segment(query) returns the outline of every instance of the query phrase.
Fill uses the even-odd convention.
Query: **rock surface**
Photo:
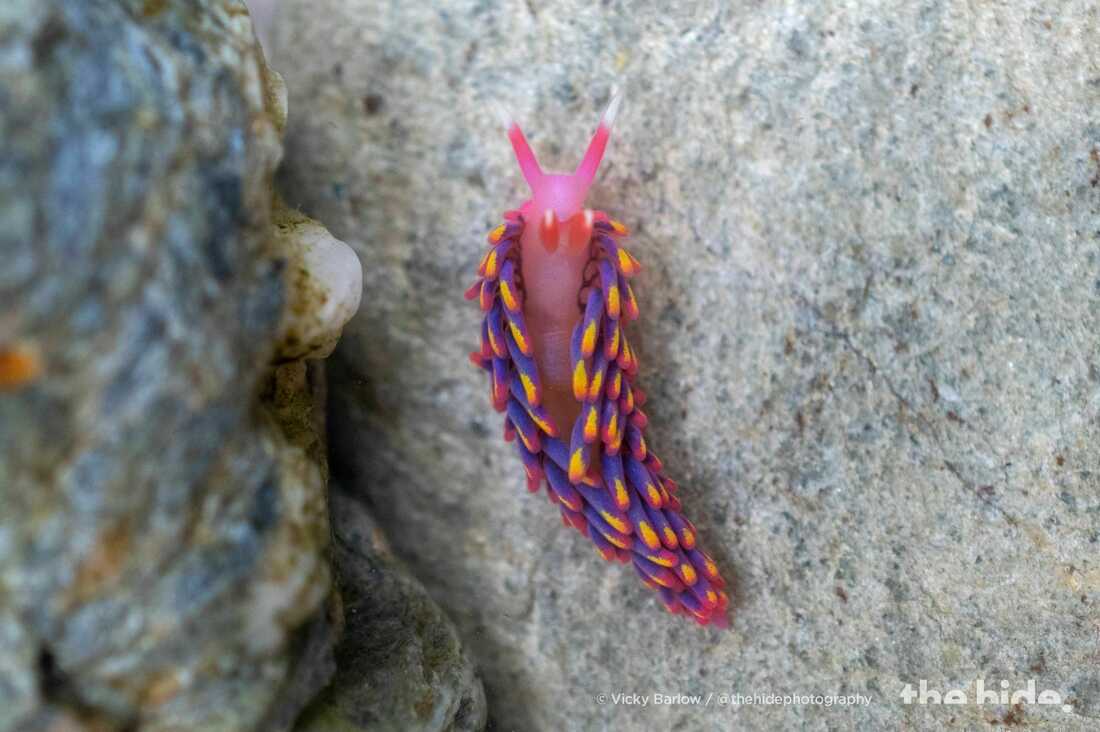
[[[485,678],[491,718],[500,729],[980,728],[1013,722],[1083,730],[1100,725],[1100,569],[1098,279],[1100,184],[1100,15],[1092,2],[979,4],[950,1],[780,4],[454,1],[445,4],[291,0],[274,27],[273,62],[286,76],[292,110],[283,193],[360,253],[370,294],[333,357],[330,407],[335,473],[363,496],[395,546],[462,631]],[[600,561],[586,541],[564,529],[544,498],[525,495],[519,461],[501,439],[484,380],[464,359],[475,344],[478,312],[461,298],[498,213],[521,202],[525,189],[488,102],[499,98],[520,118],[545,167],[572,167],[614,83],[628,94],[593,201],[633,227],[633,251],[647,268],[637,291],[644,315],[633,331],[650,400],[652,444],[681,485],[687,511],[737,587],[732,631],[708,633],[664,613],[632,574]],[[598,704],[598,693],[864,693],[868,707],[627,705]],[[971,689],[976,679],[1057,690],[1067,705],[905,705],[904,685]]]
[[[381,529],[358,500],[334,486],[330,503],[334,541],[332,556],[346,626],[335,656],[338,670],[331,684],[301,717],[296,732],[349,732],[353,730],[408,732],[414,730],[463,732],[483,729],[487,720],[483,686],[453,626],[425,590],[392,555]]]
[[[8,0],[0,11],[0,351],[0,560],[0,729],[238,730],[286,728],[331,671],[331,637],[316,613],[328,592],[324,448],[304,363],[289,364],[267,376],[284,307],[283,265],[270,243],[271,178],[281,152],[278,132],[286,114],[277,78],[264,67],[245,7],[237,0],[172,3],[147,0]]]

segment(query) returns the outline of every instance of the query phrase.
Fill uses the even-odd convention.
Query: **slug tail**
[[[489,234],[490,249],[482,259],[478,280],[467,295],[484,299],[480,349],[470,354],[471,361],[489,374],[494,407],[503,412],[505,437],[515,443],[526,473],[528,489],[536,493],[545,483],[549,500],[558,506],[564,524],[586,536],[604,559],[632,564],[644,584],[654,590],[669,613],[686,615],[701,625],[727,626],[729,599],[723,590],[725,583],[713,559],[699,548],[696,527],[683,515],[677,487],[644,438],[649,419],[641,409],[646,395],[636,384],[639,362],[624,327],[640,315],[629,281],[642,267],[619,241],[628,234],[626,227],[598,211],[586,212],[570,223],[570,246],[584,246],[579,240],[587,236],[593,274],[585,288],[583,313],[573,334],[570,363],[575,373],[573,395],[582,407],[574,424],[556,424],[540,403],[540,377],[527,345],[531,342],[523,316],[524,284],[515,274],[521,270],[519,241],[526,223],[523,215],[510,211],[503,224]],[[609,130],[618,103],[614,99],[600,126]],[[588,155],[595,155],[594,172],[604,148],[590,146]]]

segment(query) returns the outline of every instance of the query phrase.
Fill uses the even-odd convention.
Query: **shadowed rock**
[[[399,732],[452,730],[456,732],[479,730],[485,727],[486,709],[482,684],[452,625],[425,590],[392,555],[381,530],[359,501],[341,491],[337,484],[330,501],[334,537],[333,564],[343,612],[344,634],[334,653],[338,670],[329,688],[305,711],[296,729],[300,732],[337,732],[371,730]]]

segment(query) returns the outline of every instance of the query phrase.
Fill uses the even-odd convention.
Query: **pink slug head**
[[[581,162],[572,173],[543,172],[518,123],[508,116],[503,115],[509,138],[522,173],[531,190],[531,198],[524,202],[520,209],[526,220],[538,221],[547,249],[556,248],[560,221],[564,222],[572,240],[588,240],[584,233],[591,234],[593,212],[585,207],[585,201],[605,151],[613,123],[621,102],[621,95],[615,92],[600,121]],[[573,230],[577,230],[577,236],[573,236]]]

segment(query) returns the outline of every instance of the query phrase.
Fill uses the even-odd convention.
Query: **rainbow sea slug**
[[[558,506],[564,523],[588,537],[605,559],[631,564],[644,583],[656,591],[669,612],[690,616],[703,625],[725,626],[729,601],[715,561],[697,546],[697,529],[683,516],[677,486],[646,442],[645,394],[636,383],[640,364],[625,327],[641,313],[630,283],[642,268],[623,243],[629,230],[603,212],[585,207],[585,201],[605,151],[620,100],[616,94],[604,114],[578,167],[571,173],[544,173],[518,124],[505,117],[507,133],[531,195],[488,234],[488,247],[478,267],[478,279],[465,294],[483,310],[479,350],[471,353],[471,361],[489,375],[493,408],[504,415],[504,439],[515,443],[526,472],[528,489],[536,493],[545,482],[549,499]]]

